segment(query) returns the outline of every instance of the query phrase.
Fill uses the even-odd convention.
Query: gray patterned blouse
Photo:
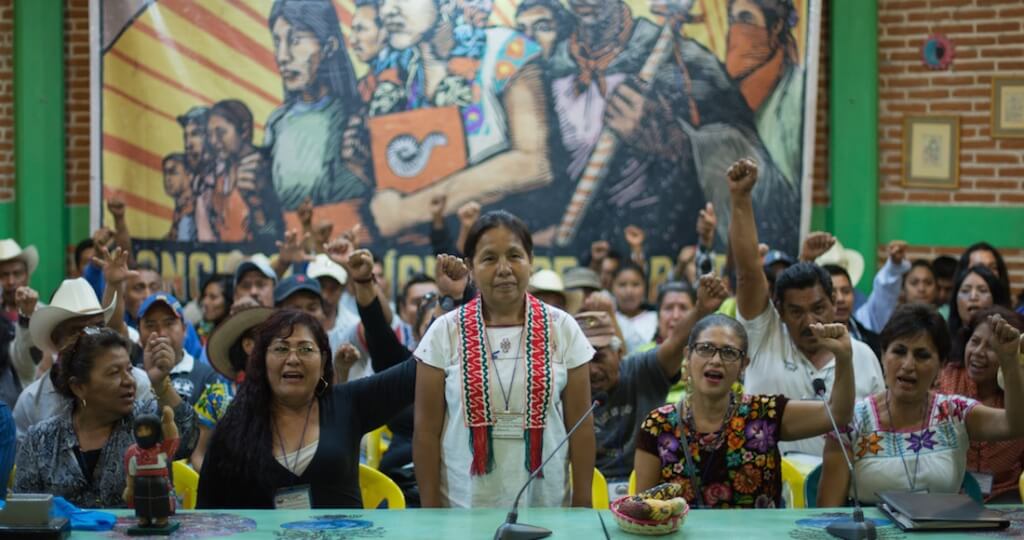
[[[91,479],[86,478],[75,453],[78,441],[72,422],[72,412],[70,406],[65,412],[33,426],[18,449],[14,487],[14,493],[47,493],[62,497],[79,507],[90,508],[125,507],[122,494],[127,482],[123,455],[134,442],[132,428],[134,417],[141,414],[157,414],[158,406],[156,400],[136,401],[134,412],[118,421],[101,451]],[[181,443],[176,458],[180,459],[190,455],[196,444],[198,437],[193,410],[186,400],[173,409]]]

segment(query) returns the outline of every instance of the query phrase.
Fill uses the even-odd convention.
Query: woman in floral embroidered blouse
[[[1021,370],[1017,361],[1020,332],[998,315],[991,316],[986,323],[991,330],[987,340],[1005,374],[1005,409],[987,406],[969,397],[932,391],[944,359],[949,358],[951,338],[945,321],[934,308],[919,303],[899,306],[880,335],[887,391],[867,397],[856,404],[850,432],[842,441],[851,452],[861,503],[876,503],[879,492],[928,490],[933,493],[955,493],[959,491],[966,471],[968,449],[973,442],[1006,440],[1024,436],[1024,415],[1006,413],[1024,408]],[[817,506],[840,506],[850,497],[850,475],[838,441],[830,437],[826,443]]]
[[[736,395],[731,389],[748,364],[746,332],[736,320],[720,314],[714,314],[701,320],[693,329],[687,349],[688,394],[683,402],[658,408],[645,418],[638,436],[635,464],[638,491],[663,482],[682,484],[685,498],[691,505],[707,508],[765,508],[781,506],[781,457],[777,445],[779,441],[798,440],[826,433],[831,427],[824,402],[791,400],[781,395]],[[850,417],[855,395],[850,338],[844,324],[817,325],[810,326],[813,333],[836,358],[836,374],[830,407],[838,422],[845,423]]]

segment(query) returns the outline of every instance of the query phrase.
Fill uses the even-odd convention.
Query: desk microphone
[[[843,442],[842,434],[838,428],[829,404],[825,399],[826,387],[822,378],[816,378],[812,381],[815,397],[821,400],[832,425],[834,434],[838,442],[847,465],[854,494],[854,508],[851,519],[832,523],[826,527],[826,531],[834,537],[846,540],[873,540],[877,538],[875,522],[865,520],[862,508],[860,503],[856,477],[852,463],[846,451],[846,446]]]
[[[540,473],[545,465],[557,454],[559,449],[570,439],[573,434],[592,413],[599,406],[604,403],[606,396],[602,394],[594,395],[594,400],[589,408],[536,470],[531,473],[528,479],[517,494],[511,510],[508,514],[505,522],[496,531],[494,540],[533,540],[547,537],[551,535],[553,531],[540,527],[517,523],[518,515],[518,507],[520,499],[529,485]]]

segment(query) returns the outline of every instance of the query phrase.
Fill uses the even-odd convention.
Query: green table
[[[350,539],[373,538],[422,540],[427,539],[490,539],[507,514],[501,510],[435,510],[411,509],[392,511],[383,510],[365,511],[326,510],[308,511],[271,511],[181,512],[177,517],[183,527],[173,538],[215,538],[218,526],[233,531],[238,526],[248,526],[249,530],[224,537],[236,538],[315,539]],[[715,510],[691,511],[680,531],[668,538],[697,538],[758,540],[767,538],[812,539],[830,538],[824,529],[830,509],[801,509],[797,510]],[[520,512],[520,522],[545,527],[554,530],[553,539],[602,540],[604,536],[595,509],[525,509]],[[964,538],[965,534],[905,534],[894,526],[886,524],[879,527],[879,538],[923,538],[929,540]],[[1016,512],[1011,529],[1000,533],[986,533],[980,536],[1021,537],[1024,533],[1024,507],[1003,506],[998,508],[1005,512]],[[603,513],[611,538],[640,538],[621,531],[608,511]],[[120,520],[115,532],[97,533],[75,532],[71,538],[118,538],[124,527]],[[318,518],[324,516],[343,516],[348,521],[332,523],[336,525],[361,525],[365,528],[347,529],[338,528],[317,530],[316,526],[331,526],[332,521]],[[877,511],[870,509],[865,511],[869,518],[883,519]],[[116,510],[118,516],[131,516],[130,511]]]

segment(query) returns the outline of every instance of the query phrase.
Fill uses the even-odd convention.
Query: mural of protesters
[[[249,108],[239,100],[226,100],[216,103],[210,110],[207,129],[211,147],[217,154],[212,184],[204,184],[196,197],[195,219],[198,239],[202,241],[241,242],[257,242],[268,246],[283,235],[283,223],[278,198],[271,182],[270,162],[266,151],[252,144],[253,117]],[[247,163],[247,169],[243,175],[242,162]]]
[[[388,53],[387,46],[387,33],[379,16],[378,0],[356,0],[349,37],[349,42],[352,53],[356,58],[370,66],[370,72],[358,84],[359,94],[365,102],[369,102],[373,90],[376,86],[375,73],[379,64],[385,61]]]
[[[165,193],[175,201],[174,212],[172,218],[171,228],[167,236],[168,240],[187,242],[195,240],[196,234],[194,216],[194,200],[192,188],[192,176],[189,171],[187,154],[173,153],[165,157],[162,161],[163,176]]]
[[[372,140],[386,160],[371,160],[368,147],[356,152],[366,177],[375,176],[378,184],[370,206],[375,226],[386,236],[430,220],[430,200],[446,194],[451,209],[475,199],[484,204],[500,201],[505,195],[543,187],[552,181],[548,147],[549,107],[543,83],[540,46],[510,28],[481,27],[482,9],[490,10],[490,2],[476,2],[464,6],[464,0],[382,0],[380,10],[392,52],[388,62],[380,66],[369,106],[370,117],[385,117],[413,111],[435,111],[439,120],[446,111],[453,111],[454,122],[431,122],[429,115],[420,118],[439,129],[417,137],[404,132],[402,122],[396,123],[397,132],[371,118],[363,133],[350,129],[346,137],[351,141]],[[407,194],[382,184],[382,171],[400,177],[411,177],[436,171],[422,188]],[[432,152],[439,147],[450,148],[464,146],[464,165],[450,169],[451,159],[439,164],[431,163]],[[447,174],[437,174],[438,167]]]
[[[266,123],[264,145],[269,151],[273,185],[284,211],[294,211],[309,196],[316,206],[369,196],[371,187],[359,180],[345,165],[341,157],[342,134],[349,116],[359,109],[361,102],[356,89],[356,81],[334,7],[330,0],[274,0],[268,21],[273,40],[274,54],[284,87],[285,102],[272,112]],[[257,163],[247,162],[243,164],[243,173],[251,174]]]
[[[802,131],[805,78],[805,70],[800,61],[797,44],[793,31],[798,21],[798,15],[792,0],[730,0],[726,66],[729,75],[737,82],[745,100],[755,113],[758,132],[774,161],[788,180],[795,186],[799,186],[802,178]]]
[[[568,38],[572,32],[574,20],[571,14],[562,4],[560,0],[523,0],[517,7],[515,19],[518,31],[522,33],[540,45],[544,52],[544,58],[550,58],[556,44]]]
[[[661,28],[645,18],[635,18],[623,0],[569,0],[569,7],[576,19],[574,33],[556,47],[547,67],[555,109],[570,162],[569,178],[579,179],[605,126],[616,135],[621,145],[579,228],[576,245],[588,245],[592,241],[623,237],[625,227],[632,223],[653,234],[655,243],[675,249],[694,242],[693,218],[708,200],[718,208],[729,208],[724,172],[732,161],[750,155],[763,165],[764,175],[755,195],[761,203],[758,221],[763,237],[774,246],[795,251],[799,219],[799,195],[777,170],[757,133],[752,112],[716,57],[697,42],[679,37],[671,60],[663,64],[650,88],[635,78],[657,41]],[[729,225],[720,219],[719,234],[724,237]]]

